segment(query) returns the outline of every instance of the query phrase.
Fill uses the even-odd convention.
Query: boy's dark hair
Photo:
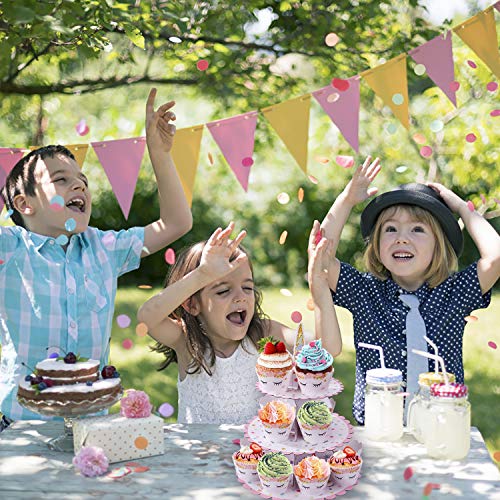
[[[69,149],[61,145],[49,145],[32,151],[27,155],[18,161],[6,178],[5,185],[1,192],[1,195],[8,210],[12,210],[11,220],[17,225],[26,228],[25,224],[21,214],[15,209],[13,201],[16,196],[20,194],[24,194],[30,196],[34,196],[36,183],[34,173],[36,165],[39,159],[52,158],[57,154],[61,154],[75,160],[74,156]]]

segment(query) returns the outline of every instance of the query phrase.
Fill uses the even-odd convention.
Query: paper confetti
[[[391,123],[387,125],[386,129],[388,133],[392,135],[392,134],[396,133],[397,129],[397,125],[395,123]]]
[[[126,328],[130,325],[131,321],[130,317],[129,316],[125,314],[122,314],[117,316],[116,321],[119,327],[122,328]]]
[[[153,288],[152,285],[144,284],[140,284],[142,285],[138,285],[139,290],[140,289],[143,289],[148,290]]]
[[[75,229],[77,224],[75,220],[76,219],[70,218],[66,220],[65,225],[66,230],[70,232],[74,230]]]
[[[408,466],[404,471],[403,476],[405,481],[408,481],[413,475],[413,471],[412,467]]]
[[[162,417],[167,418],[174,414],[175,409],[174,408],[170,403],[165,402],[159,406],[158,411]]]
[[[123,348],[128,350],[132,348],[133,347],[133,343],[131,339],[126,339],[122,342],[122,346]]]
[[[449,86],[450,90],[454,92],[458,91],[460,87],[460,83],[457,81],[452,81]]]
[[[298,311],[293,311],[291,315],[291,320],[295,323],[300,323],[302,320],[302,314]]]
[[[468,133],[465,138],[468,143],[472,143],[476,141],[477,138],[475,134],[473,133]]]
[[[472,201],[468,200],[466,204],[467,204],[468,209],[472,212],[474,212],[475,208],[474,205]]]
[[[119,467],[121,468],[114,469],[109,473],[105,476],[114,479],[118,479],[123,477],[131,473],[132,472],[130,468],[128,467]]]
[[[338,155],[335,159],[336,163],[340,166],[344,168],[349,168],[353,166],[354,164],[354,160],[353,156]]]
[[[307,300],[306,307],[307,309],[311,311],[314,311],[315,306],[312,297],[311,297]]]
[[[301,187],[298,189],[297,196],[299,203],[302,203],[304,198],[304,189]]]
[[[293,295],[291,291],[285,288],[281,288],[283,289],[280,289],[280,293],[284,296],[291,297]]]
[[[333,87],[342,92],[348,90],[350,86],[350,84],[348,80],[341,79],[339,78],[334,78],[331,83]]]
[[[208,154],[208,160],[210,164],[211,165],[213,166],[214,165],[214,161],[213,156],[209,151]]]
[[[167,264],[172,265],[175,263],[176,258],[174,249],[170,248],[169,248],[165,251],[164,258]]]
[[[75,127],[75,129],[78,135],[83,136],[89,133],[89,128],[87,124],[85,119],[81,119]]]
[[[208,69],[209,65],[208,61],[204,59],[202,59],[198,61],[196,65],[198,70],[200,71],[204,71]]]
[[[247,167],[249,167],[253,165],[254,161],[251,157],[244,157],[242,161],[242,166]]]
[[[419,133],[415,133],[413,136],[413,140],[418,144],[425,144],[427,141],[426,137],[423,134]]]
[[[404,100],[403,94],[397,93],[392,96],[392,101],[395,105],[399,105],[403,104]]]
[[[417,76],[421,76],[426,73],[426,69],[425,65],[421,64],[417,64],[414,68],[414,71]]]
[[[290,199],[289,195],[287,193],[283,192],[277,195],[277,200],[280,204],[284,205],[288,203],[289,203]]]
[[[493,458],[496,462],[500,462],[500,451],[495,451],[493,454]]]
[[[495,350],[497,349],[497,344],[495,342],[491,341],[489,341],[488,344],[489,347]]]
[[[279,244],[282,245],[286,242],[286,240],[288,233],[285,229],[281,234],[279,240]]]
[[[489,82],[486,86],[487,90],[491,92],[495,92],[498,88],[498,83],[493,81],[491,82]]]
[[[315,158],[319,163],[324,164],[328,164],[330,160],[329,159],[329,158],[322,156],[318,156]]]
[[[309,179],[312,183],[317,184],[318,184],[318,182],[317,178],[313,177],[315,176],[309,175],[308,176]]]
[[[429,146],[424,146],[420,149],[420,153],[422,157],[427,158],[431,156],[433,151],[431,147]]]
[[[55,240],[56,243],[62,246],[66,245],[68,242],[69,241],[67,236],[63,234],[60,234]]]
[[[59,211],[63,209],[65,204],[63,196],[57,195],[50,200],[50,208],[55,211]]]
[[[499,116],[500,116],[500,109],[496,109],[490,112],[490,116],[494,117]]]
[[[336,92],[333,92],[328,95],[326,100],[327,100],[328,103],[333,103],[340,99],[340,94]]]
[[[408,168],[407,166],[403,165],[402,166],[398,166],[395,170],[397,173],[401,173],[405,172]]]
[[[339,41],[340,40],[338,36],[334,33],[330,33],[326,35],[325,40],[325,44],[329,47],[334,47]]]
[[[467,60],[467,64],[472,68],[475,69],[477,68],[477,64],[472,60]]]
[[[473,315],[469,315],[469,316],[464,317],[465,321],[470,322],[477,322],[478,320],[478,318],[477,317]]]
[[[146,324],[142,322],[141,322],[136,325],[136,329],[135,329],[137,336],[142,337],[146,336],[148,331],[148,328]]]
[[[444,127],[444,123],[440,120],[433,120],[435,121],[431,122],[430,127],[431,131],[436,133],[441,131]]]

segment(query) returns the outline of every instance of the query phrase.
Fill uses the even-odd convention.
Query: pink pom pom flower
[[[152,406],[148,396],[145,392],[131,389],[126,392],[126,396],[121,399],[121,405],[120,414],[128,418],[145,418],[151,416]]]
[[[85,476],[90,477],[99,476],[105,473],[108,469],[109,464],[108,459],[100,447],[89,446],[85,447],[82,447],[78,453],[73,459],[73,464],[78,471]]]

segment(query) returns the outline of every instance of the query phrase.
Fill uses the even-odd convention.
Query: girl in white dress
[[[251,264],[240,244],[246,235],[244,230],[233,240],[228,239],[235,226],[232,221],[225,230],[218,228],[207,241],[195,244],[178,256],[167,279],[166,288],[146,302],[138,311],[138,321],[146,323],[150,336],[157,341],[155,350],[164,354],[166,358],[160,369],[166,368],[172,362],[178,362],[178,390],[179,396],[178,421],[184,423],[246,423],[257,414],[259,398],[263,396],[256,388],[257,379],[255,367],[258,356],[257,344],[260,339],[271,336],[284,342],[289,352],[293,350],[296,332],[279,323],[266,317],[260,307],[261,297],[254,284]],[[312,335],[306,334],[305,342],[313,340]]]

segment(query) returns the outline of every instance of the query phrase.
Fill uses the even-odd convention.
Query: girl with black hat
[[[352,412],[359,423],[364,424],[364,399],[366,370],[381,367],[376,350],[358,348],[359,342],[380,345],[383,349],[387,367],[401,370],[408,391],[417,385],[415,369],[425,363],[423,371],[434,370],[434,361],[414,355],[411,349],[416,339],[426,349],[427,345],[422,339],[424,334],[436,344],[445,363],[447,371],[455,374],[457,382],[462,383],[464,378],[462,348],[465,319],[473,310],[487,307],[491,299],[491,289],[500,276],[500,237],[492,226],[477,212],[469,209],[468,204],[452,191],[437,183],[402,185],[373,199],[361,214],[361,232],[367,243],[365,261],[368,272],[363,274],[350,265],[339,261],[335,256],[342,230],[353,207],[376,194],[378,190],[370,185],[381,169],[378,158],[367,157],[334,203],[320,226],[315,224],[316,231],[331,242],[329,252],[332,256],[327,269],[327,281],[335,304],[346,308],[353,314],[354,338],[356,349],[356,384]],[[453,212],[459,215],[480,253],[480,259],[457,273],[457,261],[463,246],[462,232]],[[333,334],[326,329],[321,336],[326,349],[341,342],[337,333]],[[310,237],[309,254],[315,255],[317,237]],[[419,319],[408,322],[410,308],[415,308]],[[321,321],[321,307],[316,313],[317,321]]]

